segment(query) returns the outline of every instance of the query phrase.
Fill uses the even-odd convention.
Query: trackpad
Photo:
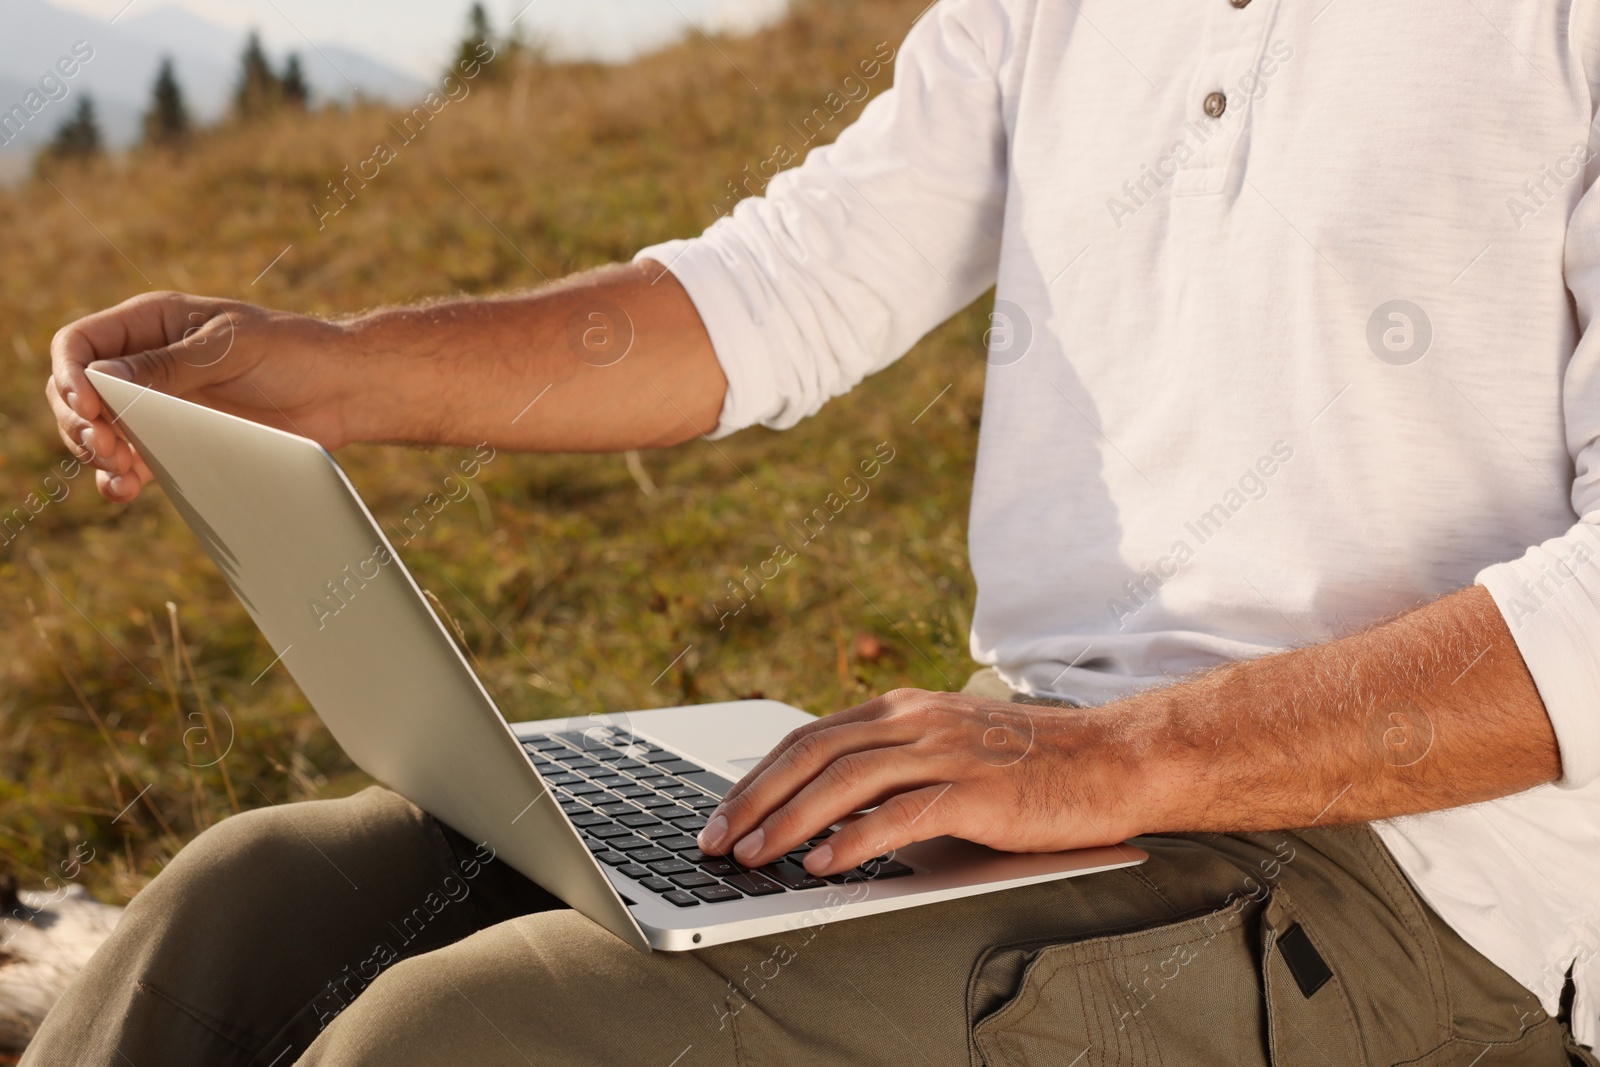
[[[815,720],[802,710],[772,700],[751,700],[653,710],[638,714],[637,727],[640,733],[684,754],[708,767],[736,779],[742,776],[792,729]]]

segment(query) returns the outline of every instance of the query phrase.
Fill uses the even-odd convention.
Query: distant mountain
[[[137,6],[130,14],[117,21],[116,27],[129,37],[159,49],[170,49],[174,41],[182,41],[185,52],[208,54],[214,56],[233,56],[241,46],[242,40],[236,31],[220,26],[179,7],[166,7],[142,12]]]
[[[0,32],[0,119],[24,98],[60,57],[67,56],[76,42],[87,42],[94,55],[67,84],[68,96],[46,104],[23,128],[20,136],[0,149],[0,178],[19,169],[19,163],[50,137],[75,105],[73,98],[80,92],[92,92],[107,139],[117,148],[137,141],[140,121],[162,56],[170,54],[191,110],[202,121],[214,121],[227,110],[245,36],[179,8],[167,7],[129,15],[114,24],[39,0],[5,0],[4,32]],[[321,44],[301,50],[301,57],[315,100],[336,102],[356,96],[399,102],[415,99],[428,91],[424,82],[373,57],[340,45]],[[283,55],[272,56],[281,65]]]

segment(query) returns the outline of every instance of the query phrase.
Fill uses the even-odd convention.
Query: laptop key
[[[683,785],[671,785],[660,790],[661,794],[678,799],[691,798],[702,795],[701,791],[691,786]]]
[[[573,824],[581,828],[590,827],[608,826],[612,823],[609,817],[597,812],[584,810],[573,814],[571,820]]]
[[[649,868],[656,873],[662,875],[669,875],[685,873],[694,870],[694,866],[682,860],[675,858],[670,858],[648,863]]]
[[[610,851],[605,851],[597,854],[596,857],[599,861],[611,866],[620,866],[630,862],[629,856],[621,853]]]
[[[676,803],[672,798],[664,797],[657,794],[653,794],[648,796],[637,798],[636,802],[648,810],[665,807],[675,807]]]
[[[631,779],[618,775],[605,775],[598,777],[591,778],[591,784],[607,789],[616,789],[632,787],[633,783]]]
[[[912,873],[914,869],[902,862],[895,860],[870,860],[860,866],[870,878],[879,879],[897,877]]]
[[[719,806],[720,800],[717,798],[706,796],[688,799],[686,803],[697,811],[704,813],[709,811]]]
[[[586,779],[578,775],[570,773],[563,772],[552,775],[546,777],[546,783],[550,785],[559,786],[567,786],[574,785],[586,782]]]
[[[722,902],[739,899],[743,896],[739,891],[727,885],[716,885],[692,890],[694,895],[708,902]]]
[[[718,884],[717,879],[698,871],[692,871],[670,877],[671,882],[681,888],[689,889]]]
[[[696,838],[686,835],[679,834],[675,836],[657,838],[657,844],[661,847],[676,853],[680,853],[692,850],[698,851]]]
[[[692,849],[685,849],[678,852],[679,857],[698,866],[708,862],[711,858],[699,851],[697,847]]]
[[[671,819],[672,825],[683,831],[690,833],[694,833],[705,827],[708,819],[698,814],[684,817]]]
[[[720,877],[725,877],[748,872],[733,862],[719,857],[709,857],[697,862],[700,869],[710,874]]]
[[[585,749],[592,747],[596,747],[605,728],[598,726],[584,730],[578,730],[558,732],[552,736],[566,742],[576,748]]]
[[[547,778],[568,773],[565,768],[558,764],[550,763],[536,765],[539,774]]]
[[[585,804],[576,800],[563,800],[560,805],[563,812],[569,815],[577,815],[589,812],[591,809]]]
[[[655,863],[671,860],[676,861],[670,852],[653,845],[648,848],[634,852],[631,861],[650,865],[655,870]],[[670,872],[662,872],[658,870],[657,873],[672,873]]]
[[[648,786],[632,783],[630,779],[629,784],[613,787],[617,795],[626,798],[635,798],[655,795],[654,791]]]
[[[618,866],[617,870],[628,877],[638,880],[647,878],[652,876],[647,868],[638,864],[632,863]]]
[[[653,843],[634,836],[610,839],[607,843],[615,850],[620,851],[635,852],[656,847]]]
[[[629,808],[629,814],[620,814],[616,820],[620,824],[631,827],[640,827],[660,824],[660,820],[649,814]]]
[[[753,871],[727,875],[725,879],[726,883],[736,888],[746,895],[756,897],[785,892],[783,886]]]
[[[676,887],[670,881],[662,877],[650,875],[646,872],[647,876],[640,879],[640,884],[646,888],[658,893],[672,892]]]
[[[657,762],[652,758],[651,763],[658,769],[676,775],[683,775],[689,773],[703,773],[704,769],[698,765],[689,761],[681,759],[675,759],[664,762]]]
[[[682,818],[693,817],[697,814],[690,809],[686,809],[680,805],[665,807],[657,809],[652,809],[652,814],[661,819],[669,821],[674,821]]]
[[[675,890],[664,894],[662,898],[680,907],[696,906],[700,902],[696,897],[687,891]]]
[[[653,840],[664,838],[682,836],[676,828],[669,825],[657,823],[659,824],[639,828],[637,832]]]
[[[622,816],[640,813],[639,809],[631,804],[618,801],[597,804],[595,810],[610,816]]]
[[[760,873],[779,882],[789,889],[796,890],[822,887],[827,883],[807,872],[801,867],[787,860],[781,860],[759,869]]]
[[[720,799],[731,789],[734,783],[710,771],[696,769],[691,772],[687,772],[680,775],[684,780],[705,790]]]
[[[614,769],[618,770],[631,772],[639,770],[647,766],[643,762],[629,758],[624,758],[612,764]]]
[[[565,788],[567,793],[576,797],[592,796],[604,793],[604,789],[600,785],[592,783],[584,783],[567,786]]]
[[[585,837],[584,840],[585,846],[592,852],[597,853],[607,850],[610,846],[603,840]]]

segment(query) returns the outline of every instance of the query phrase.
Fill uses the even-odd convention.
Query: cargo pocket
[[[1262,905],[1245,898],[1208,912],[1160,926],[1076,942],[1002,948],[984,956],[970,986],[976,991],[1003,983],[1017,992],[974,1023],[972,1034],[975,1053],[987,1067],[1133,1067],[1148,1064],[1181,1064],[1185,1067],[1234,1067],[1267,1063],[1261,959]],[[1021,983],[1012,984],[1008,976],[1022,965]]]
[[[1263,979],[1267,1011],[1269,1041],[1272,1067],[1365,1067],[1366,1059],[1346,990],[1318,945],[1315,929],[1302,923],[1286,890],[1279,888],[1273,892],[1262,915]]]

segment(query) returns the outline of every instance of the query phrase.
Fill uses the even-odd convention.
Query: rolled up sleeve
[[[912,28],[897,57],[894,83],[831,145],[812,149],[802,165],[775,175],[761,196],[746,199],[697,238],[650,246],[634,257],[661,262],[682,283],[704,321],[729,384],[716,438],[756,424],[787,429],[904,354],[918,339],[995,283],[1007,169],[999,74],[1010,40],[1005,6],[995,0],[941,0]]]

